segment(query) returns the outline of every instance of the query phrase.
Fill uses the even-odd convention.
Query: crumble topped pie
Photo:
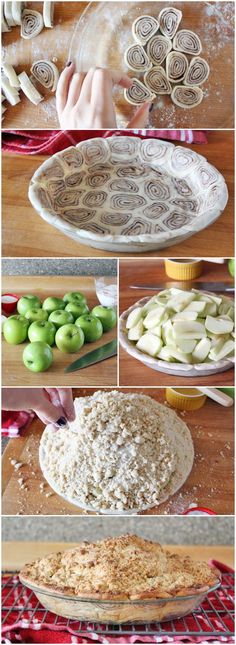
[[[117,391],[97,391],[92,396],[82,397],[75,399],[76,418],[67,431],[60,429],[55,433],[51,426],[47,427],[42,436],[40,446],[40,463],[44,476],[53,489],[68,500],[88,510],[102,512],[110,511],[119,512],[132,510],[137,511],[162,503],[177,491],[185,482],[192,468],[194,455],[193,443],[189,429],[174,411],[143,394],[124,393]]]
[[[83,542],[76,547],[63,552],[53,553],[45,557],[25,566],[20,575],[21,581],[29,586],[37,587],[39,591],[45,591],[80,599],[119,601],[149,600],[160,599],[171,599],[182,596],[199,596],[221,581],[219,570],[210,567],[204,562],[192,560],[189,556],[172,553],[162,548],[160,544],[149,541],[133,535],[125,535],[120,537],[110,538],[94,543]]]

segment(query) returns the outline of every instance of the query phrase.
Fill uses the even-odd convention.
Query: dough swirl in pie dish
[[[40,462],[43,473],[48,482],[55,491],[69,501],[88,510],[105,513],[137,512],[161,503],[175,493],[183,484],[189,475],[193,464],[194,452],[191,435],[187,426],[174,412],[146,395],[122,393],[117,391],[98,392],[90,396],[75,399],[76,418],[67,431],[59,430],[55,433],[54,429],[50,426],[45,429],[40,444]]]

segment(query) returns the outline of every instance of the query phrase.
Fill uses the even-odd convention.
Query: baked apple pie
[[[220,572],[215,568],[210,567],[207,563],[193,560],[189,556],[170,552],[157,543],[132,535],[117,536],[93,543],[83,542],[76,547],[62,552],[53,553],[26,565],[20,574],[21,582],[34,591],[37,597],[45,608],[55,613],[66,617],[80,620],[113,623],[164,621],[179,617],[189,613],[200,604],[208,592],[218,587],[221,579]]]

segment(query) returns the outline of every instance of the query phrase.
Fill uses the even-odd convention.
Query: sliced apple
[[[199,300],[193,300],[185,309],[184,311],[193,311],[198,313],[202,313],[204,310],[206,306],[206,303]]]
[[[172,319],[174,322],[177,321],[194,321],[197,319],[198,315],[197,311],[187,311],[186,309],[174,315]]]
[[[200,333],[206,336],[205,327],[201,322],[195,321],[178,321],[173,324],[173,333],[174,337],[185,337],[185,334],[191,333],[192,334],[196,333]]]
[[[165,308],[160,306],[158,306],[148,313],[143,322],[144,326],[146,329],[150,329],[155,326],[159,324],[161,320],[162,320],[165,313]]]
[[[215,334],[221,334],[230,333],[233,331],[234,325],[232,320],[223,318],[222,316],[220,317],[215,318],[211,316],[207,316],[206,319],[205,326],[207,330]]]
[[[197,344],[195,348],[192,353],[193,360],[199,362],[203,362],[207,357],[211,348],[211,340],[208,338],[203,338]]]
[[[126,328],[129,329],[136,326],[138,322],[142,319],[142,312],[143,308],[141,307],[137,307],[136,309],[132,310],[128,316],[126,323]]]
[[[179,338],[178,341],[177,345],[177,349],[185,353],[192,353],[195,348],[197,344],[197,340],[193,339],[187,340],[184,338]]]
[[[181,311],[187,307],[194,299],[195,298],[195,294],[191,292],[184,292],[180,291],[179,295],[175,295],[171,298],[169,299],[167,304],[167,308],[170,312],[172,310],[177,313]]]
[[[149,332],[147,332],[140,338],[136,346],[139,350],[150,355],[154,357],[158,354],[163,344],[161,339],[155,335]]]
[[[214,361],[218,361],[234,353],[234,349],[235,345],[233,340],[222,341],[221,338],[216,345],[211,349],[209,354],[209,358]]]
[[[166,348],[172,357],[175,358],[176,361],[187,364],[191,364],[192,362],[192,354],[190,353],[185,353],[180,350],[176,347],[169,345],[167,345]]]
[[[140,320],[139,321],[135,326],[130,328],[128,332],[128,339],[133,341],[137,341],[140,339],[144,332],[143,322],[144,321]]]

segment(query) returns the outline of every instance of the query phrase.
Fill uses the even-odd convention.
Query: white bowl
[[[68,236],[81,243],[100,249],[117,252],[145,252],[165,248],[180,242],[213,223],[220,215],[228,202],[228,192],[224,178],[203,156],[198,154],[191,149],[153,138],[143,140],[136,136],[114,136],[107,138],[96,138],[81,142],[54,155],[43,163],[34,174],[29,187],[29,199],[40,216]]]
[[[127,353],[147,366],[157,371],[177,376],[190,377],[210,376],[210,375],[223,372],[233,367],[233,358],[227,359],[228,358],[215,362],[190,364],[172,363],[155,358],[141,352],[134,343],[128,340],[126,325],[126,321],[130,312],[139,306],[143,306],[150,300],[150,296],[138,301],[128,309],[121,314],[119,322],[119,337],[120,343]]]

